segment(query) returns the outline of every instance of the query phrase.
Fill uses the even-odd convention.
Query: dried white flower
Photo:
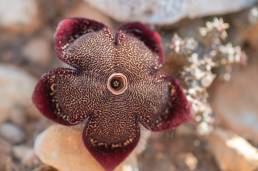
[[[241,50],[240,46],[234,46],[230,43],[224,44],[221,42],[228,36],[226,31],[229,27],[228,23],[224,23],[223,19],[216,18],[212,21],[207,22],[205,27],[203,27],[199,30],[202,40],[196,41],[193,37],[184,39],[177,35],[173,36],[170,48],[175,55],[180,57],[185,58],[186,63],[181,72],[181,77],[182,81],[185,86],[185,90],[188,100],[191,102],[195,120],[198,124],[197,125],[197,131],[201,134],[205,134],[209,133],[212,129],[212,125],[214,121],[213,116],[213,112],[208,102],[209,95],[207,89],[212,83],[216,77],[222,75],[224,79],[228,80],[230,77],[231,65],[237,63],[242,63],[242,61],[245,57],[245,55]],[[218,69],[218,72],[213,73],[213,69]]]

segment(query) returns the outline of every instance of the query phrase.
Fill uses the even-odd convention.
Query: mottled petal
[[[54,121],[66,125],[74,125],[80,122],[85,119],[90,112],[90,109],[93,105],[90,100],[91,96],[86,94],[92,89],[92,85],[84,74],[72,69],[62,68],[57,68],[42,76],[37,84],[33,94],[33,101],[36,106],[45,116]],[[81,79],[83,75],[84,79],[82,81]]]
[[[119,31],[121,31],[125,33],[133,36],[140,40],[153,52],[159,55],[159,62],[162,63],[163,63],[163,50],[161,44],[161,39],[158,33],[151,30],[149,28],[142,24],[137,22],[132,23],[126,24],[120,27]]]
[[[144,91],[139,97],[138,93],[138,101],[135,100],[137,105],[139,102],[143,107],[137,109],[141,109],[138,113],[138,117],[140,121],[145,127],[154,131],[159,131],[167,129],[174,128],[178,126],[182,123],[190,119],[191,119],[191,106],[182,90],[179,85],[177,81],[176,81],[171,78],[166,77],[166,80],[161,78],[157,80],[153,80],[149,82],[145,85],[139,85],[136,87],[143,87],[149,91]]]
[[[137,38],[129,34],[128,34],[121,31],[117,34],[118,43],[117,41],[117,46],[116,57],[114,61],[114,66],[115,70],[120,72],[124,74],[128,77],[130,83],[132,84],[136,81],[137,82],[140,80],[144,80],[147,76],[152,75],[157,72],[160,67],[159,58],[158,54],[154,53],[141,41]]]
[[[116,108],[116,106],[113,106],[114,109],[110,108],[110,111],[102,112],[104,111],[99,111],[99,113],[94,113],[94,116],[91,117],[86,125],[83,135],[83,138],[86,146],[91,153],[96,159],[107,171],[111,171],[123,161],[135,147],[138,142],[140,135],[140,130],[136,120],[135,116],[129,113],[124,113],[123,109]]]
[[[62,60],[67,63],[76,68],[82,70],[95,71],[99,71],[101,66],[103,67],[102,70],[107,70],[112,68],[113,52],[113,37],[111,31],[103,24],[92,20],[81,18],[69,18],[71,19],[66,19],[60,22],[57,29],[55,36],[57,56]]]
[[[176,80],[171,79],[173,78],[168,78],[171,84],[170,94],[170,98],[166,109],[165,110],[163,114],[161,114],[161,122],[156,125],[156,128],[152,129],[155,131],[160,131],[166,129],[175,128],[181,124],[185,122],[190,120],[192,116],[191,115],[191,105],[189,101],[187,99],[183,91],[179,85],[179,82]]]

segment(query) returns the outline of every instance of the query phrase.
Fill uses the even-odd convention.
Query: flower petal
[[[145,89],[149,89],[149,91],[145,92],[145,96],[142,92],[143,97],[140,97],[142,105],[145,106],[145,111],[143,110],[138,112],[138,117],[141,123],[147,128],[154,131],[159,131],[167,129],[174,128],[178,126],[182,123],[190,119],[191,119],[191,106],[181,88],[180,87],[178,82],[171,78],[167,77],[166,76],[166,80],[154,83],[147,83],[148,87],[145,86]]]
[[[129,23],[129,24],[122,26],[117,32],[115,36],[116,52],[116,57],[114,61],[114,66],[115,70],[125,74],[132,85],[135,81],[137,82],[146,78],[147,76],[155,74],[160,68],[163,61],[163,52],[160,43],[160,39],[158,33],[152,31],[143,25],[139,23]]]
[[[142,24],[138,22],[132,22],[134,23],[129,23],[124,25],[119,28],[119,31],[121,31],[125,33],[133,36],[140,40],[153,52],[159,55],[159,62],[162,63],[163,63],[163,55],[164,57],[163,50],[161,44],[161,39],[159,34],[158,33],[151,30],[149,28]],[[117,37],[118,39],[118,36]]]
[[[137,144],[140,136],[140,129],[137,123],[134,115],[125,115],[125,113],[120,113],[123,111],[114,109],[112,113],[106,112],[95,113],[90,118],[84,130],[83,137],[84,142],[86,146],[91,153],[95,158],[107,171],[111,171],[121,163],[129,154],[133,150]],[[127,118],[123,117],[126,116]]]
[[[114,47],[113,38],[111,31],[103,24],[89,19],[81,18],[71,18],[63,20],[59,24],[55,36],[55,45],[58,58],[59,58],[70,65],[78,69],[83,70],[93,71],[94,70],[99,71],[99,66],[103,66],[102,70],[109,69],[111,68],[112,61],[113,55],[112,55]]]
[[[66,125],[74,125],[80,122],[86,118],[90,112],[90,108],[93,104],[90,99],[91,97],[87,94],[92,88],[91,84],[82,73],[72,69],[62,68],[56,68],[48,73],[43,75],[37,84],[33,94],[33,101],[36,106],[45,116],[54,121]],[[82,74],[84,79],[81,80],[82,76]]]
[[[179,83],[178,81],[171,78],[168,78],[171,84],[169,85],[171,86],[170,93],[170,100],[167,109],[168,109],[168,113],[163,113],[164,116],[162,116],[163,120],[163,121],[158,124],[154,130],[156,131],[160,131],[166,129],[174,128],[187,121],[191,119],[192,118],[191,111],[191,105],[188,101],[183,91],[179,85]]]

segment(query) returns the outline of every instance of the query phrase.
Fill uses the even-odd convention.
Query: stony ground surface
[[[0,101],[0,171],[56,171],[56,167],[60,171],[73,170],[73,163],[67,164],[68,159],[64,156],[69,153],[71,159],[79,159],[83,154],[85,158],[91,157],[86,154],[76,153],[76,150],[67,152],[69,144],[61,144],[65,147],[58,150],[58,142],[65,142],[67,137],[59,132],[52,132],[51,137],[60,137],[52,146],[46,146],[47,140],[41,139],[42,142],[33,147],[38,136],[49,135],[49,132],[40,134],[44,131],[49,131],[51,123],[46,119],[42,117],[32,104],[30,97],[35,83],[41,74],[54,67],[63,64],[55,58],[53,40],[54,31],[58,21],[65,17],[76,16],[83,16],[101,21],[115,28],[119,23],[108,17],[80,0],[40,0],[36,1],[28,0],[21,1],[11,0],[9,6],[5,0],[0,0],[0,6],[3,2],[7,7],[0,10]],[[231,81],[226,83],[218,79],[213,84],[209,90],[210,95],[209,100],[215,112],[215,130],[209,135],[203,136],[197,135],[193,122],[174,131],[152,134],[142,149],[142,154],[134,153],[134,159],[138,159],[139,171],[258,171],[258,127],[258,109],[257,105],[258,97],[257,91],[258,83],[257,77],[258,65],[258,29],[257,18],[251,18],[253,13],[258,15],[258,11],[248,9],[234,14],[222,16],[230,25],[229,40],[233,44],[241,46],[249,58],[246,67],[235,66]],[[186,19],[172,25],[163,27],[156,27],[160,30],[166,51],[169,52],[169,43],[174,33],[178,33],[182,36],[194,36],[191,31],[202,26],[210,17],[192,20]],[[51,160],[47,151],[55,147],[60,156]],[[92,165],[79,167],[77,171],[86,170],[90,168],[100,168]],[[7,9],[19,11],[10,16]],[[134,160],[128,160],[129,164],[135,164]],[[10,17],[2,20],[2,16]],[[168,63],[167,68],[173,70]],[[246,21],[248,17],[252,23]],[[63,170],[61,166],[68,166]],[[81,142],[70,142],[75,144]],[[75,137],[72,141],[77,141]]]

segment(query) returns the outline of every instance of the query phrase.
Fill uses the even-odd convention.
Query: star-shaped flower
[[[63,20],[59,25],[55,34],[57,57],[72,67],[74,69],[62,68],[56,68],[43,75],[36,86],[33,96],[33,100],[38,109],[48,118],[63,125],[75,125],[81,123],[85,124],[85,126],[82,137],[87,148],[96,159],[106,170],[111,171],[123,160],[124,160],[137,144],[140,136],[140,124],[153,131],[160,131],[165,129],[174,128],[190,118],[190,106],[183,92],[176,81],[171,77],[159,70],[163,62],[163,52],[160,43],[160,38],[158,34],[150,30],[140,23],[131,23],[121,26],[116,33],[112,34],[111,30],[103,24],[92,20],[81,18],[72,18]]]

